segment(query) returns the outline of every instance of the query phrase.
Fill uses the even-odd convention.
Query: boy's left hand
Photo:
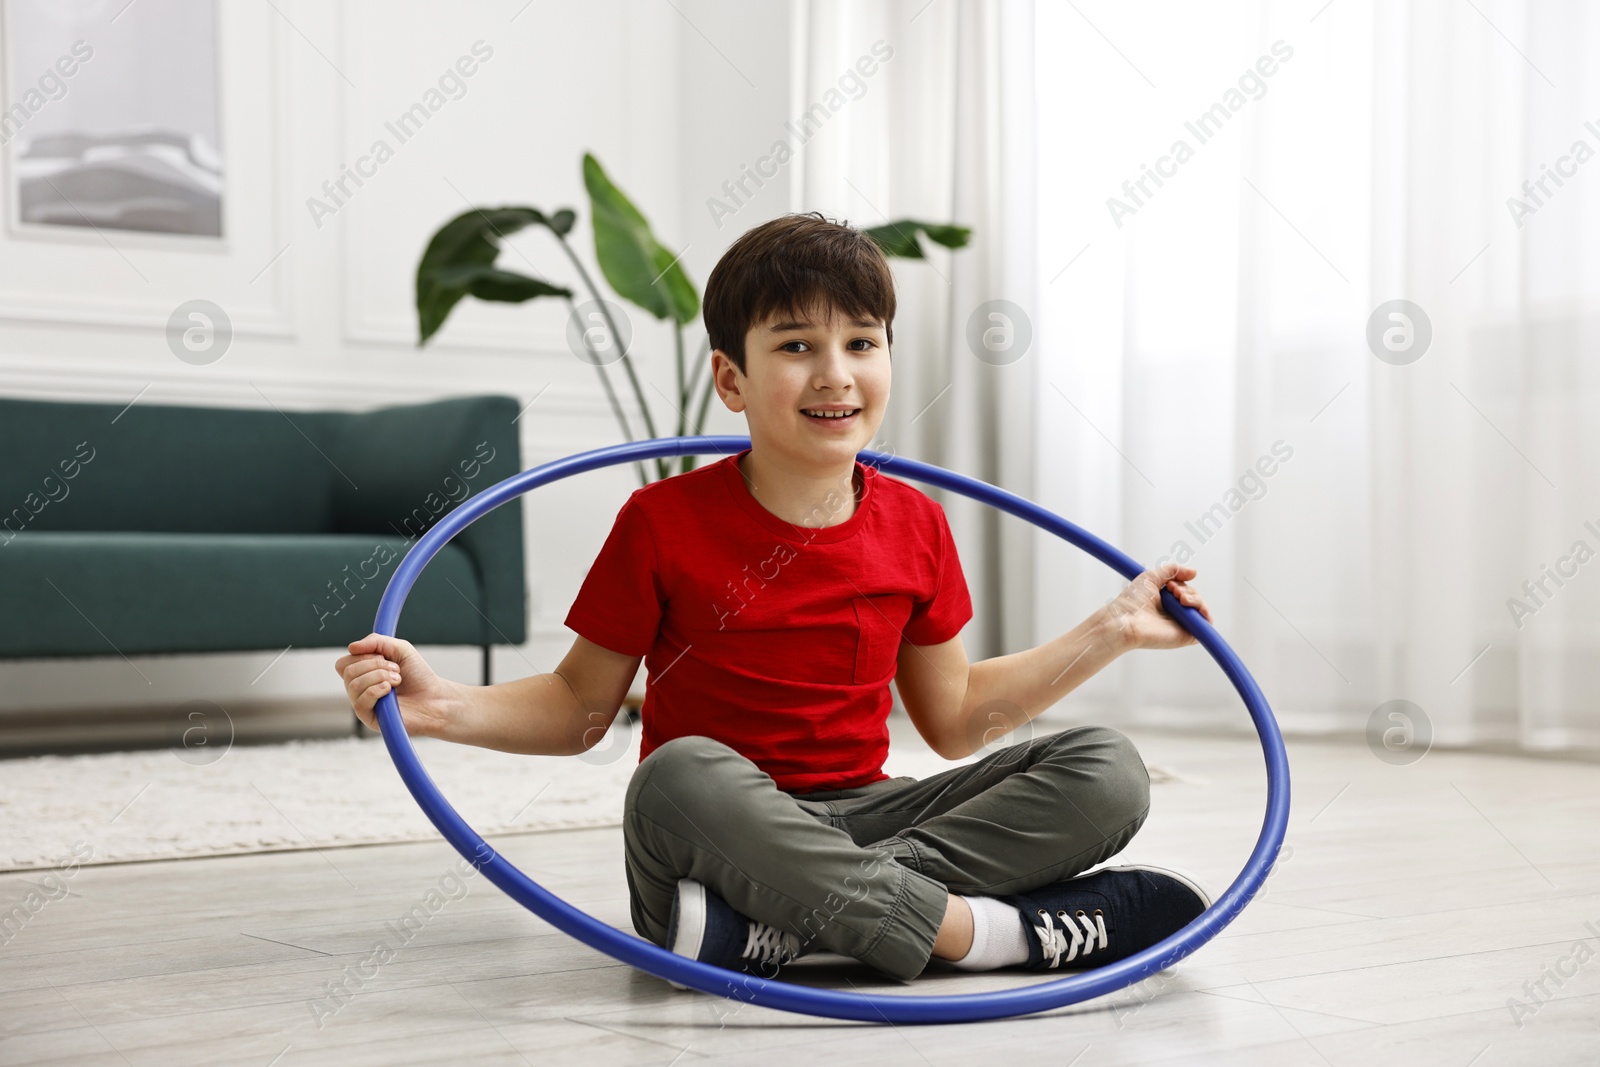
[[[1198,611],[1209,622],[1213,619],[1201,596],[1185,583],[1198,575],[1194,568],[1176,563],[1169,563],[1146,571],[1135,578],[1120,595],[1104,608],[1111,631],[1120,641],[1124,649],[1166,649],[1183,647],[1195,643],[1197,639],[1172,618],[1162,607],[1160,593],[1163,587],[1171,591],[1179,602]]]

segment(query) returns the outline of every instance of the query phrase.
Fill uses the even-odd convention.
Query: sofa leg
[[[491,684],[491,645],[485,645],[481,647],[481,669],[480,673],[481,679],[480,685],[487,686]]]

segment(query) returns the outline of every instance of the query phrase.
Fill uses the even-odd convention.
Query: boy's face
[[[745,338],[745,373],[741,375],[723,351],[715,351],[713,372],[719,394],[730,411],[745,412],[753,448],[767,455],[778,455],[788,461],[785,466],[849,469],[857,453],[871,444],[885,415],[890,392],[891,361],[883,322],[854,322],[830,307],[824,320],[816,309],[802,316],[775,315],[751,329]],[[825,408],[854,410],[848,417],[819,418],[805,412]]]

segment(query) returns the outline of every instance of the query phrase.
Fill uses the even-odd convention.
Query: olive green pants
[[[950,893],[991,896],[1020,892],[1074,876],[1121,851],[1143,823],[1149,808],[1149,773],[1132,742],[1109,727],[1082,726],[1032,738],[923,779],[901,776],[850,789],[791,795],[748,759],[721,742],[702,736],[678,737],[657,747],[636,768],[626,794],[623,825],[632,921],[639,935],[664,947],[678,879],[697,879],[745,916],[797,934],[809,948],[846,954],[900,980],[916,977],[928,962]]]

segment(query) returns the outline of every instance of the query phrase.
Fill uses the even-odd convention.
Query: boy
[[[843,953],[901,980],[916,977],[935,956],[961,969],[1094,967],[1123,958],[1177,931],[1211,902],[1191,877],[1155,867],[1095,867],[1124,848],[1148,814],[1149,778],[1135,747],[1118,731],[1085,725],[1030,739],[922,780],[884,774],[893,679],[914,726],[940,756],[959,760],[1052,705],[1127,649],[1181,647],[1195,640],[1160,608],[1162,587],[1209,618],[1203,599],[1185,584],[1197,572],[1173,563],[1146,572],[1072,631],[1029,651],[969,664],[959,636],[973,609],[944,511],[922,492],[854,459],[872,441],[888,407],[895,293],[887,260],[867,235],[814,214],[786,216],[751,229],[729,248],[708,279],[703,308],[718,395],[730,410],[745,413],[752,447],[630,494],[565,620],[579,636],[555,672],[484,688],[440,680],[407,642],[371,634],[336,662],[357,715],[375,729],[374,702],[393,685],[408,732],[520,753],[577,754],[601,739],[644,658],[648,672],[641,752],[624,804],[625,868],[635,931],[672,951],[728,968],[766,973],[814,948]]]

